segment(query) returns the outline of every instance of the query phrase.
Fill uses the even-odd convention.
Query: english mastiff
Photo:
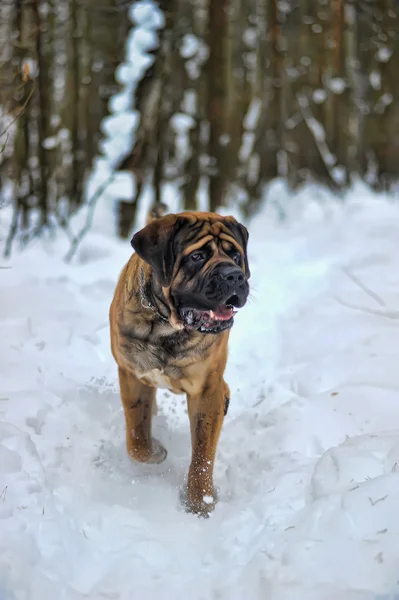
[[[135,252],[122,271],[110,309],[111,341],[112,352],[118,366],[120,388],[126,423],[126,437],[128,454],[135,460],[143,463],[161,463],[168,453],[161,443],[152,437],[151,426],[157,388],[166,388],[173,392],[186,394],[191,433],[192,453],[188,475],[185,503],[188,511],[206,516],[214,507],[216,501],[213,480],[213,471],[217,444],[223,421],[228,409],[230,395],[229,388],[223,378],[227,360],[228,339],[237,309],[245,305],[249,291],[248,280],[250,276],[247,254],[248,233],[245,227],[233,218],[205,212],[183,212],[179,214],[170,214],[154,220],[134,235],[131,244]]]

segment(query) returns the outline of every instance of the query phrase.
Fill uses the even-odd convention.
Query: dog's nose
[[[243,272],[238,266],[231,263],[221,263],[215,268],[204,290],[206,299],[212,301],[213,305],[222,303],[231,300],[231,304],[237,307],[241,307],[245,304],[249,291],[249,287]]]
[[[239,289],[244,285],[245,281],[244,275],[241,269],[234,265],[228,264],[221,266],[218,270],[218,275],[228,286],[230,290]]]

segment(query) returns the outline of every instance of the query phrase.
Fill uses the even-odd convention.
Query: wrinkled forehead
[[[182,245],[182,254],[187,255],[196,250],[208,244],[216,248],[221,246],[226,251],[235,248],[242,253],[243,249],[236,237],[234,231],[234,225],[238,226],[233,219],[219,216],[213,217],[198,218],[194,215],[188,214],[184,228],[184,234],[180,236]]]

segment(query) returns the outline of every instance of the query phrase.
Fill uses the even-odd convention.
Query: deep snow
[[[292,220],[277,225],[272,204],[284,200],[284,189],[276,185],[269,204],[250,226],[251,301],[238,315],[232,332],[227,377],[233,396],[221,436],[216,467],[220,501],[211,519],[205,521],[184,513],[177,498],[190,458],[189,431],[184,398],[160,392],[156,431],[169,450],[167,461],[159,466],[136,466],[125,455],[124,422],[118,390],[116,368],[109,350],[108,309],[118,274],[131,252],[129,244],[102,233],[101,216],[109,229],[106,206],[99,206],[97,225],[84,241],[72,266],[62,262],[67,242],[59,235],[56,240],[38,240],[24,253],[15,252],[7,268],[0,270],[0,598],[5,600],[194,599],[344,600],[386,598],[383,593],[394,593],[399,575],[399,371],[398,367],[399,299],[399,205],[358,188],[343,206],[329,200],[314,202],[311,188],[290,201]]]
[[[250,226],[251,302],[238,314],[231,338],[227,375],[233,397],[220,439],[215,476],[221,498],[211,519],[205,521],[184,513],[177,500],[190,458],[189,427],[183,398],[160,392],[156,431],[169,450],[167,461],[159,466],[143,467],[128,460],[124,443],[124,424],[115,366],[109,350],[108,310],[118,275],[131,250],[129,244],[114,240],[114,220],[110,210],[113,198],[131,198],[135,183],[120,174],[99,201],[91,233],[84,240],[72,266],[61,262],[69,246],[65,238],[37,240],[21,255],[16,248],[10,262],[0,267],[0,600],[243,600],[398,600],[399,558],[399,368],[399,206],[358,186],[343,205],[312,188],[291,199],[279,182],[269,192],[268,205]],[[138,80],[153,59],[147,52],[156,47],[163,17],[152,0],[140,0],[131,11],[135,24],[127,44],[127,59],[115,75],[125,88],[110,101],[111,115],[103,122],[103,153],[88,186],[88,196],[111,175],[112,167],[131,146],[138,119],[131,102]],[[165,185],[165,199],[172,211],[177,209],[174,187]],[[142,225],[151,197],[144,195],[138,222]],[[181,120],[175,124],[183,144],[188,124]],[[1,209],[0,245],[6,232],[5,209]],[[76,233],[84,218],[84,210],[71,226]],[[279,225],[274,215],[289,214],[289,221]],[[190,52],[196,39],[189,39],[181,51]]]

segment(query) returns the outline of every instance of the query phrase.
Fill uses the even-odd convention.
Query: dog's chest
[[[167,389],[174,393],[183,393],[184,391],[179,384],[179,381],[181,377],[181,370],[176,367],[167,367],[164,369],[160,369],[156,368],[142,374],[138,374],[139,379],[143,381],[143,383],[152,387],[156,387],[162,389]]]
[[[122,347],[124,359],[130,364],[137,378],[150,387],[157,387],[170,390],[174,393],[185,393],[186,389],[185,383],[186,375],[185,370],[187,365],[198,360],[198,341],[191,339],[189,332],[184,331],[161,337],[156,330],[146,340],[137,338],[134,330],[125,336]]]

